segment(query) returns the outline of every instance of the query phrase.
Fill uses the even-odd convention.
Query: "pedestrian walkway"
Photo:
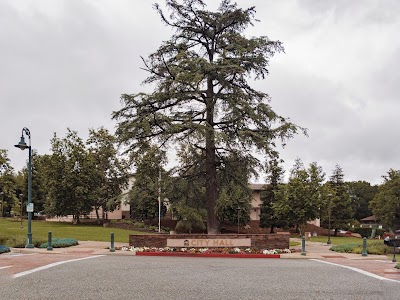
[[[292,247],[300,251],[282,255],[281,258],[304,259],[310,259],[322,261],[333,264],[336,264],[350,268],[354,268],[380,276],[384,278],[399,281],[400,285],[400,270],[396,269],[395,267],[397,263],[392,261],[392,259],[385,255],[373,255],[369,254],[365,257],[360,254],[346,253],[340,253],[329,250],[332,245],[328,245],[325,243],[306,241],[306,251],[305,255],[301,255],[301,246]],[[292,239],[296,241],[301,242],[301,239]],[[400,263],[400,254],[398,260]]]

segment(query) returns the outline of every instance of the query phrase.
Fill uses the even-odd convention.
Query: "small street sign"
[[[26,211],[29,212],[33,212],[34,211],[34,207],[33,203],[31,203],[27,204],[27,206]]]

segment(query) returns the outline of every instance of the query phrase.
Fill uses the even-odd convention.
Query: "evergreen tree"
[[[284,173],[283,167],[281,166],[278,158],[274,158],[268,162],[267,173],[267,185],[265,186],[265,190],[261,192],[261,202],[262,200],[260,211],[260,227],[265,228],[270,228],[270,233],[274,233],[274,228],[277,227],[285,228],[289,225],[286,219],[280,219],[273,209],[273,206],[276,201],[275,193],[277,192],[279,186],[282,182]]]
[[[249,222],[252,197],[252,192],[249,186],[249,182],[251,175],[255,173],[251,166],[240,153],[231,153],[229,157],[224,158],[223,162],[221,162],[218,173],[219,197],[216,206],[216,213],[219,221],[230,221],[231,223],[235,223],[239,220],[240,224],[245,224]]]
[[[113,118],[119,120],[117,133],[121,141],[128,145],[128,151],[138,152],[141,144],[151,142],[166,147],[170,144],[184,142],[190,144],[203,151],[208,233],[218,233],[218,221],[215,207],[221,191],[218,182],[218,168],[221,161],[231,153],[241,152],[244,159],[254,164],[259,163],[253,154],[255,149],[270,154],[275,145],[275,139],[285,140],[292,137],[299,128],[274,112],[268,103],[269,97],[266,93],[254,90],[248,83],[248,78],[264,79],[268,72],[268,67],[271,57],[277,52],[284,51],[281,42],[271,40],[265,36],[249,38],[244,35],[245,29],[255,21],[255,8],[242,9],[228,0],[223,0],[216,12],[207,11],[202,0],[185,1],[181,4],[174,0],[166,0],[166,6],[172,12],[166,15],[157,3],[155,6],[165,24],[175,31],[172,37],[161,45],[158,50],[142,61],[150,75],[144,82],[155,87],[152,93],[122,94],[123,109],[113,113]]]
[[[341,167],[337,164],[328,183],[330,189],[332,193],[327,202],[326,211],[325,222],[330,213],[330,219],[331,227],[335,229],[335,237],[340,228],[347,225],[351,220],[353,215],[352,200],[349,193],[349,189],[348,185],[344,181],[344,174]]]
[[[204,151],[188,144],[179,144],[178,157],[180,163],[183,167],[176,170],[171,170],[171,173],[176,172],[176,176],[171,177],[166,188],[166,197],[169,199],[173,216],[178,219],[176,230],[179,232],[202,231],[206,228],[203,221],[207,219],[207,214],[205,198],[205,178]]]

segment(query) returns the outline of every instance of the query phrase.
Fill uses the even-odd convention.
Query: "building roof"
[[[258,184],[250,184],[249,187],[251,190],[265,190],[267,186],[267,184],[265,183],[260,183],[262,184],[256,183]]]
[[[368,217],[367,217],[360,220],[361,221],[376,221],[376,217],[373,215]]]

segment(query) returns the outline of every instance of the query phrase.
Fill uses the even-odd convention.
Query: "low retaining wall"
[[[284,249],[289,248],[290,233],[286,232],[282,232],[274,234],[218,234],[214,235],[200,234],[166,234],[144,235],[129,235],[129,245],[137,247],[156,247],[161,248],[173,245],[172,247],[202,247],[206,248],[221,247],[232,247],[260,249]]]

